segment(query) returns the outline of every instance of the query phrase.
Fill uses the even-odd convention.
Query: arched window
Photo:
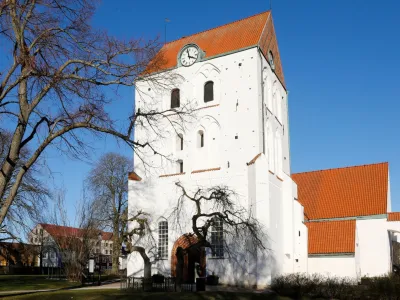
[[[213,88],[214,84],[213,81],[209,81],[205,83],[204,88],[204,102],[209,102],[214,100],[214,95]]]
[[[165,220],[163,220],[158,223],[158,258],[161,259],[167,259],[168,257],[168,222]]]
[[[180,90],[178,89],[173,89],[171,92],[171,108],[175,108],[180,107]]]
[[[197,147],[200,148],[204,147],[204,132],[201,130],[199,130],[197,136]]]
[[[211,241],[212,257],[219,258],[223,258],[224,256],[224,249],[223,245],[224,241],[223,236],[223,221],[219,218],[213,218],[213,223],[211,227]]]
[[[177,139],[177,150],[183,150],[184,145],[183,147],[183,145],[184,139],[182,134],[178,134]]]

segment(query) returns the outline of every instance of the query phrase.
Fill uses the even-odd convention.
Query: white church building
[[[360,210],[355,209],[347,213],[329,216],[307,213],[315,210],[323,197],[322,205],[327,212],[337,204],[325,200],[325,194],[317,192],[321,181],[306,179],[307,173],[292,175],[290,169],[288,97],[271,11],[267,11],[244,19],[167,43],[160,49],[164,62],[162,70],[147,78],[174,75],[175,82],[161,86],[149,80],[138,81],[135,92],[135,110],[153,108],[159,111],[188,107],[195,110],[196,116],[179,129],[170,127],[173,115],[161,122],[162,136],[156,134],[146,126],[136,126],[134,135],[138,141],[152,141],[153,150],[143,150],[134,157],[134,172],[129,174],[129,212],[133,213],[139,209],[148,213],[155,236],[154,248],[150,248],[149,239],[135,240],[136,245],[147,247],[152,264],[152,273],[160,273],[168,276],[175,275],[177,247],[185,248],[192,234],[190,219],[176,224],[169,218],[182,192],[174,183],[179,182],[189,190],[220,185],[228,186],[239,195],[238,201],[265,227],[268,237],[264,242],[269,249],[267,253],[256,255],[246,253],[246,241],[235,241],[243,244],[244,250],[235,256],[229,255],[224,251],[221,240],[214,238],[216,252],[207,251],[185,261],[187,279],[192,280],[194,262],[204,264],[208,273],[218,275],[222,284],[267,286],[276,275],[294,273],[321,273],[358,278],[364,274],[378,275],[391,271],[391,242],[397,235],[388,228],[400,222],[386,222],[390,206],[389,176],[387,167],[386,187],[376,187],[386,191],[386,206],[366,216],[359,217]],[[138,253],[134,252],[128,256],[127,268],[128,276],[143,276],[143,261]],[[372,239],[371,231],[375,231],[380,250],[371,250]],[[343,209],[360,204],[369,207],[370,198],[352,205],[343,204]],[[360,177],[359,185],[370,185],[369,176],[364,183]],[[216,228],[210,233],[217,236],[222,233]],[[377,258],[381,267],[370,266]],[[351,200],[352,194],[349,190],[346,200]],[[338,181],[337,189],[341,188],[342,181]],[[326,179],[338,180],[339,176]],[[356,197],[367,195],[362,192]]]

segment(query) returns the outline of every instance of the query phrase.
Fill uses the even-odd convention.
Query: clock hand
[[[187,50],[188,58],[190,59],[191,58],[196,59],[196,57],[194,57],[190,56],[188,49]]]

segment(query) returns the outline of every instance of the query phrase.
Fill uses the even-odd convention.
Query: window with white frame
[[[159,259],[167,259],[168,257],[168,222],[165,220],[163,220],[158,223],[158,255]]]
[[[224,251],[223,242],[224,244],[223,235],[223,221],[219,218],[213,218],[213,223],[211,227],[211,239],[212,257],[217,258],[223,258],[224,256]]]

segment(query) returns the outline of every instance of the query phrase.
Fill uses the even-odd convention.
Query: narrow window
[[[222,258],[224,257],[223,236],[223,223],[221,219],[219,218],[213,218],[213,223],[211,227],[211,239],[212,257],[217,258]]]
[[[199,132],[198,130],[197,140],[197,144],[198,148],[200,148],[204,147],[204,133],[201,129]]]
[[[182,160],[178,160],[177,163],[177,173],[183,173],[184,171],[183,166],[183,162]]]
[[[182,134],[178,134],[177,141],[177,149],[179,150],[183,150],[183,143],[184,141],[183,136]]]
[[[204,102],[209,102],[214,100],[214,96],[213,89],[214,84],[213,81],[209,81],[205,83],[204,88]]]
[[[168,257],[168,222],[164,220],[159,222],[158,231],[158,257],[161,259],[167,259]]]
[[[178,89],[173,89],[171,93],[171,108],[175,108],[180,107],[180,90]]]

